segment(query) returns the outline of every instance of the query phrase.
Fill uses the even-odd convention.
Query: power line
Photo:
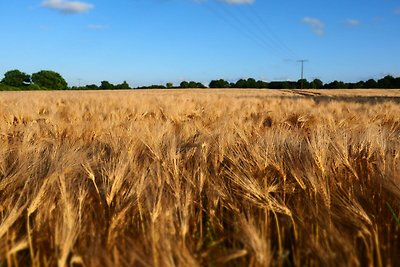
[[[253,5],[246,5],[256,19],[264,26],[263,28],[267,30],[268,33],[269,31],[270,37],[279,47],[283,48],[293,56],[296,56],[296,53],[282,40],[279,36],[270,26],[266,20],[260,16],[260,15],[255,9]]]
[[[205,4],[206,7],[214,13],[219,18],[223,20],[232,28],[239,32],[243,35],[247,37],[249,40],[265,49],[270,49],[272,48],[261,39],[252,31],[248,29],[244,23],[239,19],[231,12],[224,8],[222,9],[217,9],[213,7],[210,5]]]
[[[274,54],[279,57],[282,56],[285,58],[292,58],[294,59],[299,56],[286,44],[259,13],[253,5],[246,5],[238,7],[239,6],[232,7],[232,5],[228,6],[220,2],[214,1],[206,1],[201,5],[213,13],[218,18],[222,20],[238,32],[239,32],[249,40],[267,51]],[[308,60],[302,60],[302,81],[304,77],[304,64]],[[303,87],[303,82],[301,86]]]
[[[220,19],[224,21],[234,29],[247,37],[251,41],[269,51],[273,50],[276,55],[281,55],[286,56],[290,54],[289,58],[292,57],[296,58],[297,56],[295,52],[288,46],[261,16],[255,9],[253,4],[235,5],[228,5],[223,1],[218,1],[204,0],[201,5],[216,15]],[[233,6],[236,8],[246,6],[249,12],[241,12],[240,16],[232,11]],[[256,27],[251,27],[250,23]],[[247,19],[243,20],[244,15]]]
[[[238,16],[223,4],[217,4],[220,8],[215,7],[208,1],[203,5],[216,15],[219,18],[223,20],[236,30],[240,32],[253,42],[256,43],[263,48],[269,51],[273,51],[277,54],[284,54],[283,50],[279,51],[271,42],[266,40],[264,35],[259,33],[257,30],[251,27],[239,16]],[[257,29],[260,29],[259,25]]]
[[[262,24],[261,26],[260,22],[254,19],[256,17],[255,14],[256,14],[254,10],[253,10],[248,7],[248,9],[247,7],[248,12],[242,12],[243,16],[245,16],[246,20],[251,24],[250,27],[255,30],[257,35],[261,38],[277,51],[284,55],[288,52],[283,45],[279,44],[273,36],[265,31],[266,28]],[[249,14],[249,13],[253,13],[254,14]],[[248,6],[250,5],[245,5]]]
[[[223,4],[220,4],[221,9],[229,16],[235,20],[237,24],[239,24],[244,30],[250,34],[256,39],[260,41],[264,46],[264,48],[272,49],[273,50],[277,53],[279,53],[278,49],[274,46],[268,41],[266,41],[262,33],[261,35],[257,30],[258,27],[253,27],[249,26],[246,22],[246,20],[243,20],[242,17],[236,15],[230,8]],[[245,11],[242,14],[246,15]],[[248,19],[247,22],[249,21]]]

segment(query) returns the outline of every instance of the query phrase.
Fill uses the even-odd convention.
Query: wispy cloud
[[[302,21],[304,23],[308,24],[315,35],[320,36],[326,35],[325,34],[325,25],[320,19],[309,17],[304,17]]]
[[[361,21],[357,19],[347,19],[345,22],[346,25],[350,27],[352,27],[357,26],[361,24]]]
[[[400,7],[398,7],[394,9],[394,13],[398,15],[400,15]]]
[[[223,2],[230,4],[252,4],[256,1],[254,0],[220,0]]]
[[[41,25],[37,28],[40,30],[45,32],[50,31],[51,27],[48,25]]]
[[[72,14],[80,13],[85,12],[95,7],[94,6],[94,5],[89,3],[78,1],[57,0],[43,0],[42,2],[42,6],[47,8],[56,10],[63,13]]]
[[[104,30],[109,28],[109,25],[97,24],[88,24],[87,27],[88,29],[95,30]]]

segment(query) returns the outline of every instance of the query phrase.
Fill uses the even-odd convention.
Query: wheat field
[[[0,266],[271,266],[400,266],[400,103],[391,101],[376,102],[320,101],[305,97],[291,98],[289,92],[252,90],[220,91],[164,91],[89,92],[21,92],[0,94]]]

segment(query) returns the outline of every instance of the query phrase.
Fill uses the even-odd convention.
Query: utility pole
[[[78,86],[80,89],[81,84],[81,80],[83,79],[79,78],[77,79],[78,81]]]
[[[303,89],[304,72],[304,63],[309,61],[305,59],[300,60],[296,61],[301,63],[301,89]]]

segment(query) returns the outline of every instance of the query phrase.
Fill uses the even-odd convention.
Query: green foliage
[[[209,88],[258,88],[281,89],[294,89],[298,88],[311,89],[357,89],[361,88],[370,89],[376,88],[389,89],[400,89],[400,77],[396,78],[390,75],[388,75],[378,80],[370,79],[366,81],[360,81],[356,83],[346,83],[336,80],[330,83],[325,84],[319,79],[315,79],[309,83],[306,79],[296,81],[277,81],[267,82],[259,80],[257,82],[254,78],[242,79],[230,83],[224,79],[212,80],[209,84]],[[67,83],[59,73],[49,70],[45,70],[35,73],[31,76],[19,70],[10,70],[4,74],[4,78],[0,82],[0,91],[35,90],[63,90],[68,89]],[[94,84],[78,87],[71,87],[75,90],[94,90],[131,89],[130,85],[125,80],[123,83],[115,85],[107,81],[102,81],[100,86]],[[178,88],[207,88],[203,83],[192,81],[182,81]],[[169,82],[164,85],[154,85],[138,87],[138,89],[153,89],[174,88],[173,83]]]
[[[203,83],[198,82],[190,81],[189,84],[189,88],[205,88],[207,87],[202,84]]]
[[[364,88],[369,89],[378,88],[378,84],[374,79],[371,79],[367,80],[364,84]]]
[[[17,91],[21,89],[17,87],[15,87],[9,86],[2,83],[0,83],[0,91]]]
[[[253,78],[248,78],[247,83],[248,88],[257,88],[257,83],[255,79]]]
[[[10,70],[4,74],[4,78],[1,81],[3,84],[14,87],[21,87],[29,85],[31,83],[31,79],[30,75],[27,74],[18,70]]]
[[[114,85],[111,83],[107,81],[102,81],[100,87],[98,88],[105,90],[107,90],[114,89]]]
[[[149,86],[145,86],[137,87],[137,89],[165,89],[167,88],[163,85],[151,85]]]
[[[395,85],[396,80],[393,76],[389,75],[388,75],[383,78],[379,80],[378,81],[378,88],[387,89],[392,89],[396,88],[396,83]]]
[[[189,88],[189,83],[186,81],[182,81],[180,84],[180,88]]]
[[[115,86],[114,89],[130,89],[130,88],[129,84],[125,81],[124,82]]]
[[[16,87],[10,86],[0,83],[0,91],[20,91],[24,90],[29,91],[39,90],[43,90],[44,89],[35,84],[32,84],[21,87]]]
[[[356,83],[346,83],[346,87],[349,89],[359,89],[364,88],[365,84],[365,82],[364,81],[360,81]]]
[[[26,88],[29,90],[41,90],[40,86],[36,84],[31,84]]]
[[[257,88],[261,88],[260,89],[264,88],[268,88],[269,84],[269,83],[264,81],[258,80],[257,83]]]
[[[87,90],[98,90],[99,88],[97,85],[93,84],[89,85],[87,85],[85,86]]]
[[[324,85],[322,81],[319,79],[314,79],[310,84],[310,88],[315,89],[322,89]]]
[[[65,90],[68,89],[68,84],[60,74],[56,72],[48,70],[42,70],[42,71],[32,74],[32,82],[38,86],[43,89],[61,90]]]
[[[301,79],[297,81],[296,86],[297,89],[306,89],[311,88],[311,84],[305,79]]]
[[[247,80],[245,79],[241,79],[236,82],[237,83],[233,83],[229,86],[232,88],[268,88],[268,83],[260,80],[257,81],[253,78],[248,78]]]
[[[204,88],[202,89],[207,88],[205,85],[199,82],[196,83],[197,88]]]
[[[245,88],[247,87],[246,80],[244,79],[239,79],[236,83],[232,83],[231,87],[236,88]]]
[[[273,89],[295,89],[297,85],[297,82],[285,81],[274,81],[269,83],[268,88]]]
[[[107,81],[102,81],[100,86],[98,86],[95,84],[85,85],[87,86],[81,87],[74,87],[71,89],[78,90],[104,90],[123,89],[131,89],[130,85],[125,81],[123,83],[115,85]]]
[[[218,79],[220,80],[212,80],[209,85],[210,88],[229,88],[230,86],[229,82],[226,81],[222,79]]]
[[[202,83],[193,81],[188,82],[186,81],[182,81],[180,84],[180,88],[206,88]]]
[[[332,82],[324,85],[324,88],[327,89],[346,89],[347,87],[345,83],[344,82],[335,80],[335,81]]]

